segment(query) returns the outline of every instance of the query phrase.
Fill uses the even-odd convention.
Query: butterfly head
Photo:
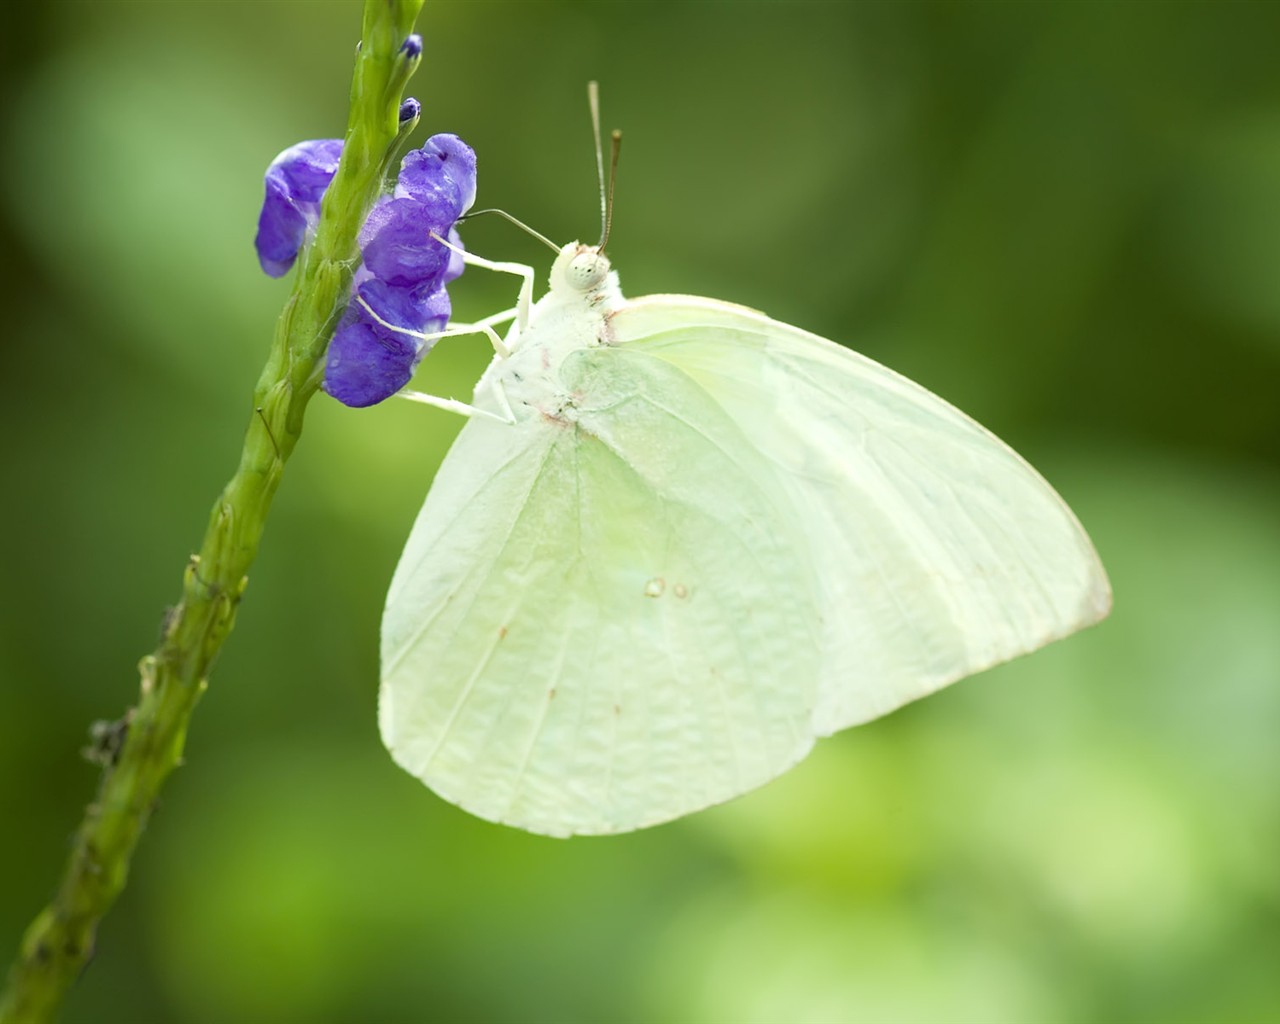
[[[550,281],[552,291],[565,296],[580,295],[592,300],[603,292],[614,277],[609,259],[599,251],[599,247],[573,242],[562,248],[551,270]]]

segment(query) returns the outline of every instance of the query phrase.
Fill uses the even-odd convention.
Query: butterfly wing
[[[604,833],[654,824],[723,800],[768,781],[804,756],[811,746],[820,641],[813,613],[816,579],[777,471],[703,388],[667,361],[620,349],[600,348],[573,353],[563,369],[572,397],[560,412],[508,426],[480,418],[468,422],[440,470],[396,570],[384,615],[379,720],[384,740],[399,763],[444,797],[483,817],[550,834]]]
[[[1074,515],[1042,477],[998,438],[932,393],[861,355],[740,306],[685,296],[653,296],[628,303],[611,317],[612,340],[620,347],[658,357],[684,372],[728,415],[754,448],[772,461],[804,526],[818,579],[822,664],[812,728],[819,736],[871,719],[969,674],[1041,646],[1105,617],[1110,607],[1110,587],[1093,547]]]

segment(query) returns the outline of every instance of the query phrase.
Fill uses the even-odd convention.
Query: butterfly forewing
[[[753,448],[772,461],[802,521],[819,583],[823,662],[812,729],[820,735],[876,717],[965,675],[1036,648],[1104,617],[1111,603],[1107,579],[1088,539],[1069,509],[1047,483],[1003,442],[938,397],[863,356],[749,310],[705,299],[656,295],[627,304],[610,320],[616,344],[668,361],[689,376],[739,427]]]

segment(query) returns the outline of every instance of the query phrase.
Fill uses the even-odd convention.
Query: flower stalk
[[[400,134],[402,90],[419,61],[421,43],[409,37],[423,0],[365,0],[361,44],[356,57],[347,134],[338,171],[325,195],[314,239],[302,255],[292,291],[279,320],[267,363],[257,384],[238,469],[215,502],[201,548],[185,569],[180,603],[168,614],[160,646],[140,662],[141,690],[138,702],[115,726],[96,731],[104,767],[96,799],[87,807],[56,895],[27,929],[0,1004],[0,1024],[28,1024],[52,1020],[65,994],[91,957],[98,925],[125,886],[131,856],[167,777],[180,762],[190,716],[234,621],[284,467],[300,436],[305,408],[320,384],[328,342],[350,292],[352,273],[359,260],[357,240],[363,219],[379,194]]]

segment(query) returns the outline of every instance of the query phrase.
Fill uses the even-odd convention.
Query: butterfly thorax
[[[565,359],[573,352],[607,343],[607,316],[623,304],[616,273],[611,270],[608,259],[595,247],[574,243],[564,246],[550,271],[550,291],[532,307],[527,328],[517,333],[515,328],[506,340],[511,352],[509,358],[496,358],[476,386],[476,403],[488,409],[498,404],[495,388],[501,388],[518,422],[537,415],[558,418],[573,405],[575,397],[563,385],[560,371]]]

